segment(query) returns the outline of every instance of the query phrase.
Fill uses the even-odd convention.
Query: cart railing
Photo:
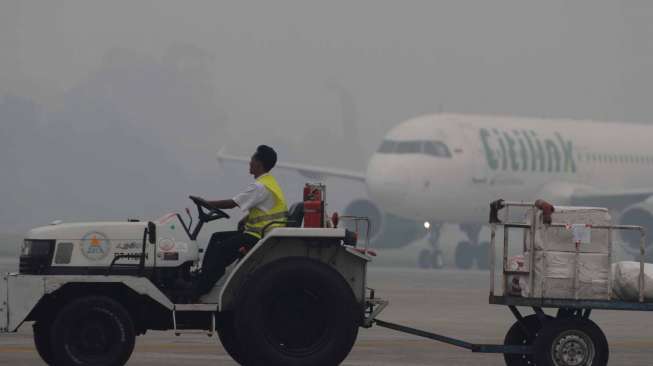
[[[533,203],[498,200],[490,203],[490,222],[491,232],[489,252],[490,284],[490,296],[495,297],[496,265],[496,235],[498,227],[503,227],[502,269],[503,285],[503,296],[507,294],[507,276],[511,274],[528,274],[529,288],[534,295],[534,284],[535,239],[538,226],[538,207]],[[646,229],[640,226],[630,225],[588,225],[591,229],[608,230],[608,262],[610,267],[608,273],[608,297],[612,300],[612,285],[613,277],[611,267],[612,263],[613,245],[612,238],[614,231],[625,230],[638,231],[640,235],[640,270],[638,282],[639,302],[644,302],[644,290],[645,286],[644,263],[646,252]],[[528,271],[510,271],[507,267],[509,256],[509,234],[511,228],[524,229],[524,249],[528,251]],[[531,210],[530,223],[518,222],[511,221],[510,207]],[[569,224],[551,222],[553,223],[543,225],[545,231],[549,228],[568,228]],[[578,282],[578,261],[576,261],[574,270],[575,276],[574,287],[575,297],[577,296]],[[499,213],[503,209],[503,222],[499,218]],[[577,245],[575,254],[579,254],[579,250]]]

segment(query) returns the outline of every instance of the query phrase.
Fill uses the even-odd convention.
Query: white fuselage
[[[388,132],[379,150],[371,159],[368,166],[366,180],[370,196],[385,210],[411,219],[458,223],[487,223],[488,202],[498,198],[528,201],[541,198],[564,204],[574,191],[596,189],[619,191],[653,186],[653,148],[650,141],[653,134],[653,128],[645,125],[587,121],[442,114],[424,116],[403,122]]]

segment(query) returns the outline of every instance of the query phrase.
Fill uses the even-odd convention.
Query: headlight
[[[52,253],[54,246],[54,240],[32,240],[26,239],[23,243],[21,250],[21,256],[48,256]]]

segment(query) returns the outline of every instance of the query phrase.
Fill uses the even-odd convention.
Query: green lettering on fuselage
[[[558,173],[573,173],[577,171],[572,140],[565,140],[560,132],[555,132],[551,138],[545,138],[541,140],[537,133],[532,130],[522,130],[502,131],[495,129],[489,130],[482,127],[479,132],[482,145],[488,167],[492,170],[545,172]]]
[[[490,132],[483,128],[480,131],[480,137],[483,145],[487,163],[491,170],[498,170],[498,160],[496,159],[494,150],[490,146],[489,140],[490,136]]]

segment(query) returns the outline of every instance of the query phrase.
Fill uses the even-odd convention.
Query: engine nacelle
[[[407,244],[425,235],[423,224],[415,221],[403,218],[383,212],[375,203],[367,199],[356,199],[349,203],[344,211],[344,215],[359,216],[367,217],[371,220],[370,243],[374,248],[398,248]],[[359,224],[359,244],[365,240],[365,223]],[[355,224],[349,220],[343,220],[344,227],[352,231],[356,229]]]
[[[653,201],[649,200],[630,206],[623,210],[620,216],[619,223],[623,225],[635,225],[644,227],[646,229],[647,239],[646,247],[647,257],[650,257],[653,248],[650,248],[651,240],[651,235],[653,235]],[[626,244],[624,248],[628,253],[637,256],[639,255],[640,247],[640,235],[638,231],[625,230],[620,233],[621,238]]]

